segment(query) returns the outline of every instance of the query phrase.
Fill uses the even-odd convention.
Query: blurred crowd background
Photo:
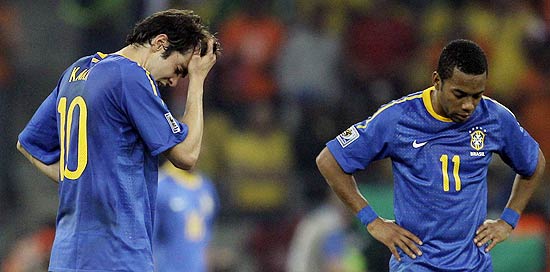
[[[126,35],[136,21],[156,11],[172,7],[195,10],[218,36],[224,51],[209,76],[205,93],[205,143],[198,167],[214,181],[220,196],[221,210],[216,220],[209,258],[212,271],[386,271],[390,251],[374,240],[332,196],[327,185],[316,169],[315,158],[326,142],[353,124],[367,118],[383,103],[429,86],[442,47],[455,37],[472,39],[481,45],[489,58],[489,83],[486,95],[496,99],[513,111],[521,124],[538,140],[546,157],[550,155],[550,0],[429,1],[425,0],[207,0],[170,1],[164,0],[62,0],[55,1],[0,0],[0,261],[5,272],[22,271],[22,267],[42,267],[48,260],[57,206],[57,186],[36,170],[15,150],[17,136],[44,98],[51,92],[64,69],[79,57],[97,52],[111,53],[123,47]],[[546,169],[545,183],[534,196],[512,236],[493,251],[495,271],[549,271],[550,169]],[[362,191],[382,217],[393,218],[391,164],[382,160],[356,176]],[[508,198],[514,174],[496,155],[489,171],[489,217],[498,218]],[[186,95],[186,82],[181,82],[176,88],[163,91],[163,97],[175,114],[183,114]],[[305,251],[328,264],[333,270],[306,270]]]

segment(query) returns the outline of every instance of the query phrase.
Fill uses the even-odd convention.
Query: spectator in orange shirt
[[[235,106],[245,106],[249,103],[262,100],[269,100],[275,98],[278,90],[273,69],[281,47],[285,31],[283,24],[280,19],[269,14],[270,1],[251,0],[243,5],[244,9],[229,17],[226,21],[221,23],[220,40],[224,45],[223,57],[220,61],[220,84],[223,98],[232,107],[232,111],[236,110]]]

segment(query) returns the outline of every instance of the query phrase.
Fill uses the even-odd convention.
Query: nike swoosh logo
[[[412,144],[413,148],[419,148],[427,144],[427,140],[426,142],[418,143],[417,142],[415,139]]]

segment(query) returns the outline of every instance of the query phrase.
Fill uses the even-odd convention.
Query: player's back
[[[135,97],[155,87],[145,70],[122,56],[110,56],[99,54],[81,59],[69,67],[59,82],[57,102],[59,136],[61,145],[60,166],[62,170],[60,177],[60,202],[58,214],[57,231],[53,249],[50,268],[55,270],[69,268],[95,270],[152,271],[151,241],[153,214],[156,192],[157,159],[143,141],[134,121],[131,108],[143,106],[133,104]],[[144,85],[144,88],[130,88],[134,85]]]

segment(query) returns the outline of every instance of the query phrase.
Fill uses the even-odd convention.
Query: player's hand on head
[[[513,229],[510,225],[501,219],[495,220],[488,219],[477,229],[475,239],[474,237],[474,242],[478,247],[482,246],[487,243],[489,243],[485,251],[488,252],[497,244],[507,239],[511,233]]]
[[[189,77],[198,77],[204,80],[215,63],[217,59],[217,55],[214,51],[214,44],[216,43],[215,38],[210,38],[207,43],[208,47],[204,56],[201,56],[201,48],[196,48],[194,52],[190,62],[188,66]]]
[[[397,260],[401,262],[401,258],[398,253],[397,248],[399,248],[410,257],[414,259],[422,254],[417,245],[422,245],[422,241],[418,237],[407,230],[396,224],[393,220],[389,220],[381,218],[377,218],[367,226],[367,229],[372,236],[377,240],[386,245]]]

